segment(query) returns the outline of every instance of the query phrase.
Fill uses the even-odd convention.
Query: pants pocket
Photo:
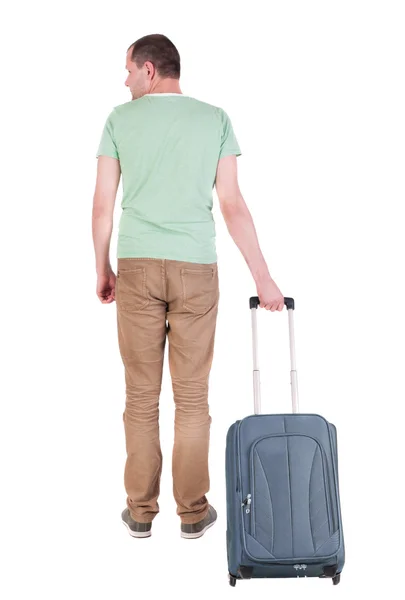
[[[118,269],[116,281],[116,298],[117,308],[122,311],[138,311],[146,308],[149,303],[149,298],[146,283],[146,267],[139,267],[134,269]]]
[[[181,268],[181,273],[183,301],[183,308],[187,311],[196,314],[204,314],[213,307],[218,300],[218,273],[216,267],[202,268],[187,268]]]

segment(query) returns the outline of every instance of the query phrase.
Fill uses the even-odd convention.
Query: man
[[[181,522],[180,533],[183,538],[199,538],[216,520],[216,511],[208,502],[206,494],[209,489],[208,453],[211,418],[208,403],[208,383],[212,360],[219,296],[217,259],[215,245],[215,226],[212,214],[212,190],[215,183],[221,210],[231,235],[244,257],[255,281],[261,307],[273,311],[283,309],[285,299],[270,275],[259,246],[252,218],[238,187],[236,157],[241,154],[229,117],[222,109],[182,94],[180,87],[180,56],[174,44],[163,35],[147,35],[128,47],[126,59],[127,78],[125,84],[131,90],[132,100],[113,109],[105,124],[97,154],[98,163],[93,212],[93,236],[96,258],[97,294],[102,303],[108,304],[116,300],[119,347],[125,369],[126,401],[123,416],[127,456],[124,475],[127,501],[121,518],[133,537],[150,537],[153,520],[159,512],[158,501],[162,461],[159,439],[159,403],[166,336],[169,344],[169,362],[175,405],[175,434],[172,459],[173,492]],[[119,227],[116,277],[110,264],[109,249],[113,223],[113,210],[121,173],[123,178],[122,212]]]

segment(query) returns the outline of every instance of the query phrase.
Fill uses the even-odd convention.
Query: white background
[[[157,598],[257,597],[309,598],[350,597],[391,590],[396,598],[403,587],[403,487],[404,243],[404,3],[391,1],[268,1],[173,2],[25,2],[2,10],[1,41],[2,273],[1,488],[2,597],[10,600],[37,597],[43,600]],[[214,207],[221,295],[214,362],[210,382],[211,444],[209,501],[218,509],[218,523],[199,540],[183,540],[172,494],[171,463],[174,408],[166,355],[160,413],[163,468],[159,509],[151,539],[131,539],[119,518],[126,498],[123,482],[125,451],[122,415],[125,400],[124,375],[116,334],[116,305],[102,305],[98,299],[90,219],[96,172],[95,156],[104,122],[112,107],[131,99],[124,85],[126,48],[147,33],[164,33],[172,39],[182,56],[182,92],[224,108],[231,117],[243,154],[238,160],[241,188],[254,220],[263,254],[283,294],[296,298],[295,325],[301,412],[319,412],[337,426],[346,562],[340,586],[318,579],[240,581],[234,590],[228,585],[226,556],[225,437],[231,423],[253,412],[251,327],[248,299],[257,292],[245,261],[229,235],[215,199]],[[290,411],[287,311],[275,314],[262,310],[258,310],[263,413]],[[110,259],[115,268],[116,237],[122,191],[119,187]]]

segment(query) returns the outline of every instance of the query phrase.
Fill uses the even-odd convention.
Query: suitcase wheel
[[[340,581],[340,576],[341,574],[339,573],[337,574],[335,574],[337,575],[333,577],[333,585],[338,585]]]
[[[233,587],[237,586],[236,585],[236,581],[237,581],[236,577],[235,577],[229,573],[228,572],[229,580],[229,584]]]

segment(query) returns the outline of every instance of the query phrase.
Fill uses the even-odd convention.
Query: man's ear
[[[152,62],[148,61],[147,61],[144,63],[144,67],[146,70],[147,75],[150,80],[151,80],[154,78],[156,70],[155,67]]]

